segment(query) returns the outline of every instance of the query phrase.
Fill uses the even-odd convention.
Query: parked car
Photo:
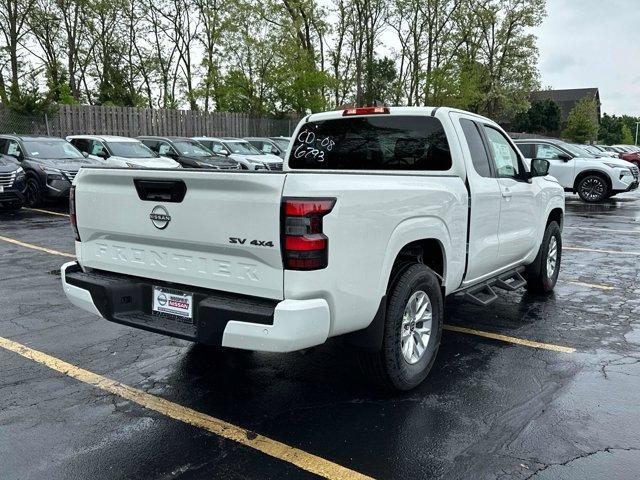
[[[530,160],[535,158],[549,160],[550,164],[549,174],[555,177],[567,192],[577,193],[584,202],[599,202],[619,193],[633,190],[638,188],[639,171],[638,167],[624,160],[611,158],[605,160],[597,158],[581,148],[559,140],[522,139],[514,141],[525,157]]]
[[[436,358],[443,327],[444,297],[458,294],[483,306],[497,299],[495,288],[515,290],[526,285],[533,291],[549,294],[556,284],[561,262],[564,195],[561,185],[547,174],[548,160],[534,160],[530,171],[506,133],[492,120],[455,109],[371,107],[305,116],[297,128],[284,175],[251,175],[185,171],[133,171],[127,184],[102,169],[83,169],[76,180],[72,221],[76,236],[77,261],[62,265],[62,285],[71,303],[111,321],[206,344],[250,350],[288,352],[322,344],[330,337],[350,334],[345,340],[362,351],[362,363],[382,384],[405,391],[423,382]],[[106,224],[90,220],[102,216],[110,219]],[[144,196],[148,185],[153,195]]]
[[[640,167],[640,149],[634,146],[626,145],[616,145],[613,147],[622,152],[618,156],[624,160],[628,161]]]
[[[281,137],[245,137],[246,140],[259,150],[265,153],[276,155],[283,159],[290,143],[291,138]]]
[[[265,153],[257,149],[246,140],[234,138],[195,137],[193,138],[217,154],[227,156],[240,163],[242,169],[249,170],[282,170],[283,160],[276,155]]]
[[[597,145],[577,145],[598,158],[619,158],[619,154],[605,150],[605,149]]]
[[[608,146],[604,145],[600,145],[599,147],[607,151],[612,152],[618,155],[618,159],[620,155],[620,154],[625,153],[623,150],[616,147]]]
[[[101,135],[73,135],[66,137],[68,141],[82,152],[101,162],[104,166],[117,167],[146,168],[177,168],[181,165],[172,159],[165,157],[160,157],[138,140],[128,137]]]
[[[26,176],[24,170],[15,158],[4,155],[0,155],[0,210],[15,210],[19,209],[23,206],[26,189]]]
[[[613,145],[614,147],[622,150],[626,152],[633,152],[640,151],[640,148],[636,146],[630,145]]]
[[[216,154],[196,140],[185,137],[169,136],[171,137],[151,136],[140,136],[139,139],[147,146],[159,155],[167,156],[177,161],[185,168],[202,168],[215,169],[236,170],[240,170],[240,164],[234,160],[221,155]]]
[[[73,180],[81,167],[98,164],[95,160],[88,159],[78,150],[64,139],[52,137],[40,136],[0,135],[0,153],[13,157],[19,162],[26,175],[26,186],[25,201],[26,205],[33,207],[41,205],[45,200],[68,197],[70,187]]]

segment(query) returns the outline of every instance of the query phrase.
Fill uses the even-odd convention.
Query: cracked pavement
[[[0,335],[99,374],[289,444],[375,478],[636,479],[640,470],[640,256],[564,250],[559,285],[547,299],[522,292],[499,292],[500,298],[487,309],[449,298],[445,323],[578,349],[572,354],[544,351],[445,330],[437,362],[424,384],[410,393],[393,395],[374,390],[360,374],[350,353],[337,338],[323,346],[294,354],[221,353],[183,341],[110,323],[72,307],[61,290],[58,269],[67,259],[0,242]],[[0,349],[0,476],[5,479],[223,478],[227,479],[302,478],[313,477],[296,467],[108,394]],[[565,246],[640,253],[640,192],[619,195],[602,205],[587,205],[568,195],[563,241]],[[74,252],[71,230],[66,218],[25,210],[17,213],[0,213],[0,235],[65,252]],[[571,282],[614,287],[605,291]],[[48,205],[47,209],[63,211],[65,205]]]

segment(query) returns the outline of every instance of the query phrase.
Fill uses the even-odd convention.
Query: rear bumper
[[[63,289],[71,303],[89,312],[100,316],[110,321],[200,343],[250,350],[274,352],[285,352],[298,350],[324,343],[328,337],[330,325],[330,314],[328,304],[325,299],[293,300],[281,301],[251,297],[173,284],[106,272],[83,272],[76,262],[70,262],[61,267]],[[193,293],[193,323],[151,314],[152,286],[168,287]]]

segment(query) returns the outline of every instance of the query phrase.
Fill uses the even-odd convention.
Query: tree
[[[478,44],[477,58],[485,66],[482,75],[482,96],[477,106],[477,111],[492,118],[507,118],[527,108],[529,94],[537,85],[537,77],[536,64],[538,53],[536,38],[529,30],[540,25],[545,14],[545,0],[485,0],[472,8],[476,26],[468,34],[473,37],[471,41]]]
[[[595,140],[598,132],[597,107],[596,102],[585,97],[576,104],[569,114],[567,127],[562,133],[563,137],[578,143],[583,143]]]
[[[633,134],[631,130],[626,124],[622,124],[622,130],[621,141],[620,143],[624,145],[630,145],[634,143],[635,141]]]
[[[546,100],[532,103],[531,107],[525,112],[519,114],[515,117],[513,128],[519,132],[546,134],[553,132],[557,132],[560,128],[561,116],[561,111],[559,106],[551,98]]]

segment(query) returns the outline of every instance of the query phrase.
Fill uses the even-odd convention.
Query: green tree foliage
[[[585,97],[576,104],[569,114],[567,127],[562,133],[563,137],[578,143],[583,143],[595,140],[598,132],[597,107],[596,102]]]
[[[640,117],[609,115],[605,113],[601,119],[598,137],[599,142],[607,145],[624,144],[635,144],[636,122],[640,121]]]
[[[528,111],[530,91],[538,87],[536,37],[531,33],[544,20],[546,0],[309,0],[0,0],[0,102],[20,104],[22,94],[40,95],[39,104],[77,103],[234,111],[273,115],[300,114],[379,100],[394,105],[448,105],[485,114],[499,121],[518,117],[528,130],[554,131],[554,111]],[[34,79],[40,88],[35,90],[28,84]]]
[[[546,134],[552,132],[556,132],[560,129],[561,117],[561,111],[559,106],[551,98],[546,100],[532,103],[531,107],[525,112],[518,114],[515,118],[513,125],[514,131],[529,133]]]
[[[625,124],[623,124],[622,127],[622,136],[621,141],[620,143],[624,145],[629,145],[634,143],[634,137],[630,128]]]

